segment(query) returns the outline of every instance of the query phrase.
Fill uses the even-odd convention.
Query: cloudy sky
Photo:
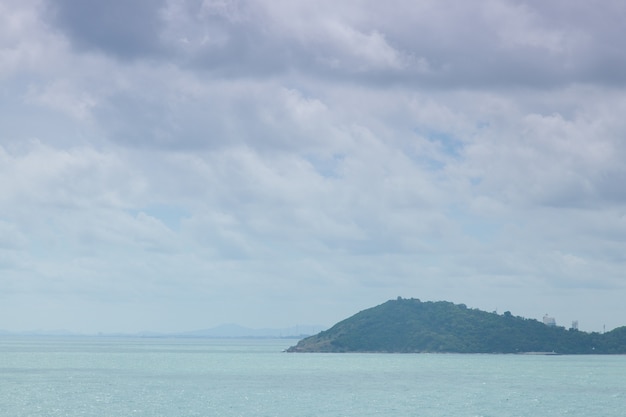
[[[583,331],[600,331],[626,324],[626,8],[624,1],[404,0],[378,1],[222,0],[0,0],[0,330],[63,329],[80,332],[200,329],[233,322],[250,327],[281,327],[306,324],[330,325],[359,311],[398,296],[463,303],[471,307],[540,319],[546,312],[568,327],[575,318]]]

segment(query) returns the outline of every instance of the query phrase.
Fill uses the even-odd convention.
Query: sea
[[[285,349],[298,341],[293,339],[210,339],[99,337],[30,337],[0,336],[0,417],[64,416],[125,417],[258,416],[276,417],[317,416],[337,417],[356,416],[537,416],[623,417],[626,412],[626,356],[511,355],[495,354],[378,354],[284,353]]]

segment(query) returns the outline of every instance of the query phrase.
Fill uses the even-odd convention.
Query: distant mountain
[[[76,336],[80,334],[62,329],[57,330],[34,330],[17,332],[13,332],[4,330],[0,330],[0,335],[5,336]]]
[[[299,326],[295,326],[287,328],[274,328],[254,329],[241,326],[234,324],[224,324],[213,328],[191,331],[178,334],[178,336],[189,337],[231,338],[242,338],[246,337],[257,338],[291,338],[302,337],[317,333],[322,330],[322,326],[307,325]]]
[[[398,298],[358,313],[327,330],[301,340],[298,344],[288,349],[289,352],[419,352],[464,353],[526,353],[535,352],[569,354],[626,354],[626,327],[621,327],[605,334],[583,332],[576,330],[546,325],[536,320],[514,316],[509,312],[500,315],[466,307],[465,305],[442,301],[436,302],[422,302],[418,299],[406,299]]]
[[[274,328],[254,329],[241,326],[234,324],[224,324],[211,328],[178,333],[169,333],[145,331],[134,333],[98,333],[98,336],[107,337],[133,337],[158,338],[165,337],[170,338],[174,337],[189,338],[300,338],[320,332],[324,327],[317,325],[301,325],[284,328]],[[0,330],[0,336],[80,336],[81,334],[71,332],[64,330],[44,331],[40,330],[34,331],[11,332]]]

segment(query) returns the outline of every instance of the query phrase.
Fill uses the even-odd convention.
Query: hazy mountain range
[[[88,334],[73,332],[66,330],[36,330],[16,332],[12,332],[0,330],[0,335],[33,336],[86,336],[90,335],[105,336],[151,337],[177,337],[200,338],[299,338],[318,333],[325,328],[319,325],[299,325],[286,328],[267,328],[255,329],[242,326],[235,324],[223,324],[210,328],[181,332],[153,332],[147,331],[132,333],[108,333]]]

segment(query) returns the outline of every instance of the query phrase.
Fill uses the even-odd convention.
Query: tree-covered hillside
[[[294,352],[433,352],[466,353],[504,353],[549,352],[565,354],[595,354],[626,353],[626,327],[619,328],[605,334],[589,333],[557,327],[550,327],[536,320],[513,316],[509,311],[501,315],[468,308],[464,304],[457,305],[450,302],[422,302],[418,299],[399,299],[362,311],[327,330],[302,340],[287,351]]]

